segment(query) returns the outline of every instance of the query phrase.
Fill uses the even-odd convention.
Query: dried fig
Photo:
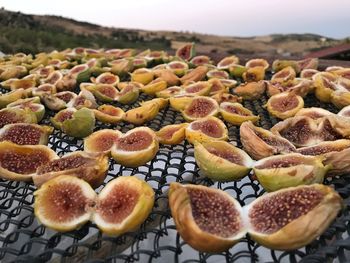
[[[283,82],[274,82],[276,81],[267,82],[267,95],[272,96],[286,91],[295,93],[297,95],[304,97],[310,92],[313,90],[313,80],[308,80],[294,79],[289,81]]]
[[[156,77],[158,77],[167,82],[167,86],[174,86],[179,84],[180,83],[180,79],[172,71],[168,69],[160,69],[158,70],[154,70],[154,73]]]
[[[190,64],[193,67],[197,67],[203,65],[212,64],[212,62],[210,58],[210,57],[202,55],[198,56],[196,56],[191,59]]]
[[[221,83],[222,84],[227,88],[232,88],[236,86],[238,82],[236,80],[230,79],[219,79],[219,80]]]
[[[153,98],[155,99],[140,102],[140,106],[151,105],[151,104],[155,104],[159,106],[159,109],[164,109],[167,105],[168,107],[168,104],[169,100],[164,98]]]
[[[131,80],[132,82],[136,82],[140,83],[144,85],[146,85],[153,81],[154,77],[154,73],[150,70],[146,68],[140,68],[138,69],[137,69],[130,74],[131,76]]]
[[[113,85],[109,84],[95,84],[97,85],[86,87],[85,89],[92,93],[99,101],[104,102],[112,102],[116,100],[119,94],[119,92]]]
[[[263,67],[266,71],[269,67],[269,63],[264,59],[250,59],[250,60],[246,62],[245,66],[246,68]]]
[[[242,98],[232,94],[228,93],[218,93],[210,97],[214,99],[220,104],[224,102],[229,102],[233,103],[240,102],[238,103],[242,102]]]
[[[221,79],[213,78],[207,81],[211,84],[210,93],[209,91],[209,96],[216,95],[214,94],[221,93],[227,93],[229,92],[229,88],[224,85],[220,80]]]
[[[330,115],[331,115],[335,114],[331,112],[322,108],[312,107],[310,108],[303,108],[298,111],[295,115],[296,116],[306,116],[316,120]]]
[[[301,67],[298,63],[297,61],[293,60],[274,60],[272,66],[272,70],[275,72],[277,72],[287,67],[292,67],[297,74],[301,71]]]
[[[310,79],[311,80],[315,74],[319,73],[319,71],[315,69],[303,69],[300,73],[300,78]]]
[[[96,102],[94,95],[89,91],[85,89],[78,94],[78,96],[69,101],[66,106],[69,107],[73,107],[77,109],[86,108],[93,109],[97,108],[98,104]]]
[[[177,95],[169,98],[169,102],[171,107],[177,111],[181,111],[185,109],[188,104],[197,96],[189,94],[185,94],[183,95]]]
[[[239,85],[238,87],[234,89],[234,92],[239,96],[246,100],[253,100],[258,99],[265,93],[266,87],[266,82],[264,81],[261,81],[257,82],[251,82]]]
[[[187,94],[195,95],[200,96],[205,96],[209,94],[211,89],[212,84],[210,82],[201,81],[187,85],[183,88],[184,93]]]
[[[155,118],[159,111],[159,104],[157,103],[151,103],[149,104],[143,105],[139,107],[128,110],[125,114],[123,119],[128,122],[132,123],[136,125],[142,125],[142,124]]]
[[[37,123],[38,121],[36,116],[31,110],[27,109],[23,109],[15,107],[13,108],[5,108],[0,110],[0,128],[1,128],[8,124],[15,123]]]
[[[248,69],[244,66],[240,65],[234,65],[229,68],[229,71],[231,75],[232,76],[236,78],[242,78],[242,76],[247,70]]]
[[[185,84],[190,82],[193,81],[195,82],[203,80],[205,78],[206,74],[208,71],[208,67],[206,66],[199,66],[194,69],[190,71],[186,74],[180,79],[181,83]]]
[[[4,94],[0,94],[0,109],[4,108],[9,104],[23,98],[25,96],[24,91],[23,89],[18,89]]]
[[[140,90],[145,93],[149,95],[150,95],[154,96],[156,93],[166,89],[167,87],[167,82],[161,79],[162,78],[157,78],[141,88]]]
[[[294,116],[298,111],[304,107],[304,101],[302,97],[293,93],[294,92],[282,92],[284,93],[277,94],[270,97],[266,105],[269,113],[274,116],[281,119],[285,119]]]
[[[219,110],[219,106],[217,102],[213,99],[208,97],[202,96],[198,96],[194,98],[191,101],[185,108],[182,112],[184,119],[188,121],[192,121],[209,116],[214,116],[218,114]]]
[[[40,98],[38,97],[31,97],[33,98],[20,99],[7,105],[7,108],[15,108],[24,109],[30,111],[32,111],[36,116],[38,122],[40,122],[43,118],[45,114],[45,109],[44,105],[40,104]]]
[[[114,145],[121,136],[122,134],[121,132],[117,130],[107,129],[102,129],[91,134],[87,137],[84,140],[84,151],[94,153],[102,153],[109,154],[113,145]]]
[[[118,94],[117,93],[116,100],[119,102],[123,104],[130,104],[135,102],[139,97],[140,87],[139,87],[134,83],[136,82],[128,82]]]
[[[210,79],[214,78],[221,79],[227,79],[229,78],[229,74],[225,71],[224,70],[212,69],[213,70],[209,70],[206,74],[207,78]]]
[[[313,77],[315,89],[315,95],[320,101],[325,102],[330,102],[331,96],[332,93],[337,89],[336,80],[337,77],[332,73],[328,72],[322,72],[315,74]]]
[[[41,84],[41,85],[35,88],[33,88],[32,93],[33,96],[37,96],[41,98],[42,99],[44,95],[49,95],[57,93],[56,86],[55,86],[51,84]]]
[[[348,117],[346,118],[350,117],[350,105],[343,108],[343,109],[339,111],[337,115],[341,116],[342,117]]]
[[[43,95],[42,99],[45,105],[50,109],[54,111],[57,111],[66,108],[68,103],[77,97],[78,96],[74,93],[69,91],[64,91],[55,94]]]
[[[168,63],[166,67],[166,68],[170,70],[179,77],[182,77],[188,71],[189,67],[187,63],[179,61],[173,61],[169,63]]]
[[[175,86],[171,86],[173,87],[170,87],[161,91],[157,92],[155,95],[160,98],[169,98],[174,96],[179,95],[183,92],[183,88],[181,87]]]
[[[101,84],[106,84],[114,86],[117,86],[120,80],[118,76],[113,74],[109,72],[106,72],[101,74],[96,78],[97,79],[93,78],[90,80],[94,83]]]
[[[277,82],[284,82],[289,81],[295,79],[296,75],[296,73],[293,67],[289,66],[287,67],[286,67],[277,72],[272,76],[271,80]]]
[[[344,91],[339,90],[332,92],[330,99],[330,100],[338,109],[342,109],[342,108],[347,106],[350,105],[350,92],[348,91]]]
[[[237,125],[241,125],[243,122],[248,121],[256,122],[259,120],[259,116],[255,116],[250,110],[246,108],[241,104],[239,103],[224,102],[220,104],[220,113],[224,120],[232,124]]]
[[[222,60],[218,62],[217,67],[219,69],[227,69],[234,65],[240,64],[239,63],[239,58],[237,56],[231,55],[233,56],[229,56],[222,59]]]
[[[184,60],[185,60],[189,61],[194,55],[195,57],[195,44],[193,43],[189,43],[179,47],[176,51],[175,56],[176,56]]]
[[[264,67],[254,67],[252,68],[247,68],[247,69],[244,73],[243,71],[242,77],[245,82],[257,82],[263,80],[264,80],[265,76],[265,71]]]
[[[156,133],[159,143],[173,145],[181,143],[185,138],[185,130],[188,125],[187,123],[183,123],[181,124],[176,124],[164,126],[163,128],[156,132]]]

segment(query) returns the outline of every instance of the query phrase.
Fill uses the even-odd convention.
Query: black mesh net
[[[301,260],[308,262],[325,262],[337,257],[340,262],[350,261],[349,216],[350,177],[337,177],[328,179],[325,183],[333,185],[345,200],[345,207],[335,221],[321,237],[302,249],[286,252],[270,250],[263,247],[246,237],[225,253],[215,254],[200,253],[184,243],[176,230],[168,205],[167,191],[171,182],[193,183],[206,185],[222,189],[234,197],[243,205],[248,204],[264,192],[257,181],[249,177],[236,182],[222,183],[216,183],[204,177],[200,172],[193,156],[193,147],[187,142],[173,146],[162,145],[154,160],[147,164],[134,169],[123,167],[111,160],[109,172],[104,184],[116,177],[134,175],[148,182],[154,189],[156,197],[155,205],[149,217],[138,230],[116,237],[110,237],[102,234],[93,223],[88,223],[78,230],[66,233],[59,233],[46,228],[37,221],[33,212],[33,207],[35,186],[29,183],[0,180],[0,262],[43,262],[47,261],[60,262],[131,262],[135,261],[148,262],[257,262],[297,262]],[[49,139],[49,144],[60,156],[70,152],[83,149],[82,141],[68,136],[56,129]],[[267,102],[267,96],[255,101],[244,101],[243,105],[260,116],[260,125],[267,130],[277,122],[262,106]],[[183,117],[168,106],[158,114],[156,118],[146,125],[153,129],[158,130],[165,125],[184,122]],[[311,95],[305,99],[305,107],[314,106],[319,106],[337,113],[337,108],[329,104],[322,104]],[[228,128],[230,141],[240,147],[239,128],[226,122]],[[135,126],[122,122],[115,126],[97,123],[96,130],[104,128],[113,128],[125,132],[131,129]],[[41,124],[50,124],[49,118],[55,113],[48,111]],[[151,99],[143,94],[138,101]],[[125,110],[137,105],[121,106]],[[97,191],[102,190],[102,185]]]

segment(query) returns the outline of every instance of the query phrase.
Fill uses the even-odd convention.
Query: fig
[[[10,89],[13,90],[21,89],[25,90],[25,94],[28,95],[30,95],[32,91],[35,87],[37,83],[35,79],[29,78],[22,78],[24,79],[19,79],[12,81],[10,85]]]
[[[210,115],[209,117],[204,118],[194,121],[186,127],[186,131],[185,132],[186,138],[190,143],[194,144],[195,141],[202,142],[210,141],[215,140],[228,140],[228,131],[224,123],[219,119]]]
[[[70,75],[79,83],[88,81],[90,79],[90,75],[91,73],[89,65],[85,64],[81,64],[76,66],[75,66],[71,69],[70,70],[68,74]]]
[[[184,93],[194,95],[201,96],[205,96],[209,94],[211,89],[212,84],[210,82],[204,81],[201,81],[187,85],[183,88]]]
[[[43,95],[42,99],[45,105],[50,109],[54,111],[58,111],[62,109],[66,108],[68,103],[77,97],[78,96],[74,93],[69,91],[63,91],[55,94],[47,95]]]
[[[49,126],[25,123],[15,123],[13,124],[9,124],[0,129],[0,141],[10,141],[19,145],[36,145],[40,144],[47,145],[48,141],[48,136],[53,132],[53,128]]]
[[[350,106],[347,106],[345,107],[341,110],[339,111],[337,115],[344,117],[350,117]]]
[[[4,108],[9,104],[23,98],[25,96],[24,91],[23,89],[18,89],[4,94],[0,94],[0,109]]]
[[[206,75],[208,79],[216,78],[219,79],[227,79],[229,78],[229,74],[225,71],[224,70],[212,69],[213,70],[209,70]]]
[[[254,201],[245,208],[248,214],[250,228],[249,235],[256,241],[264,246],[272,249],[285,250],[293,250],[304,246],[312,241],[325,231],[336,217],[342,206],[342,200],[338,193],[331,188],[327,186],[319,184],[314,185],[293,187],[264,195]]]
[[[219,79],[219,80],[221,83],[222,84],[227,88],[232,88],[236,86],[237,85],[237,81],[232,79]],[[209,81],[210,83],[210,80]]]
[[[181,95],[181,94],[169,98],[169,102],[171,107],[177,111],[183,111],[187,106],[196,96],[191,94],[185,94]]]
[[[330,100],[338,109],[342,109],[342,108],[347,106],[350,105],[350,93],[349,91],[345,91],[335,90],[331,95]]]
[[[126,232],[133,231],[144,222],[152,210],[154,203],[154,191],[147,183],[133,176],[127,176],[129,177],[122,176],[109,182],[100,193],[97,200],[95,211],[93,214],[92,219],[103,232],[109,235],[120,235]]]
[[[164,51],[151,51],[150,53],[145,56],[145,59],[150,62],[154,62],[152,63],[157,64],[163,63],[163,57],[165,60],[166,54]]]
[[[33,98],[20,99],[7,105],[7,108],[15,108],[26,109],[33,112],[36,116],[37,117],[37,121],[40,122],[43,118],[45,113],[45,109],[44,105],[40,104],[40,98],[38,97],[31,97]]]
[[[209,80],[208,79],[208,83],[212,84],[211,85],[210,92],[209,91],[209,96],[216,95],[214,94],[221,93],[225,93],[229,92],[229,88],[224,85],[220,80],[221,79],[213,78]]]
[[[313,77],[315,89],[315,95],[320,101],[325,102],[330,102],[331,98],[331,94],[337,89],[336,81],[336,77],[334,74],[327,72],[322,72],[315,74]]]
[[[138,68],[143,68],[147,67],[148,62],[147,61],[145,58],[134,58],[132,62],[133,64],[133,68],[137,69]]]
[[[312,69],[317,70],[319,62],[318,58],[308,58],[301,60],[297,61],[298,65],[299,65],[301,70],[308,69]]]
[[[345,138],[349,138],[350,134],[350,120],[334,114],[335,115],[330,115],[319,120],[318,121],[318,133],[317,133],[319,141],[333,141],[339,139]]]
[[[106,84],[116,86],[119,82],[120,81],[119,77],[109,72],[107,72],[100,74],[96,79],[92,79],[92,82],[99,84]]]
[[[29,71],[31,72],[28,73],[38,75],[40,79],[44,78],[46,78],[48,77],[50,73],[51,73],[56,69],[52,66],[41,66],[37,67]]]
[[[237,201],[225,192],[221,190],[198,185],[182,185],[178,183],[171,183],[169,193],[169,204],[171,211],[177,230],[183,239],[192,247],[197,250],[204,252],[222,252],[227,250],[240,240],[246,233],[246,228],[243,221],[242,208]]]
[[[230,181],[239,179],[247,175],[251,169],[253,165],[253,160],[242,150],[238,148],[227,142],[221,141],[208,141],[210,142],[196,143],[194,149],[194,154],[196,162],[203,174],[209,178],[216,181]]]
[[[246,100],[253,100],[258,99],[265,93],[266,87],[266,82],[264,81],[261,81],[257,82],[251,82],[239,85],[238,87],[234,89],[234,92],[239,96]]]
[[[304,101],[302,97],[293,93],[294,92],[282,92],[284,93],[277,94],[270,97],[266,105],[269,113],[274,116],[281,119],[285,119],[294,116],[298,111],[304,107]]]
[[[170,70],[176,75],[179,77],[182,77],[186,73],[189,68],[188,64],[184,62],[178,61],[173,61],[169,63],[168,63],[166,67],[166,68]]]
[[[33,175],[38,167],[47,163],[54,159],[58,158],[55,152],[48,147],[43,145],[18,145],[14,143],[8,141],[0,142],[0,174],[1,178],[9,180],[20,181],[31,181]]]
[[[102,122],[105,123],[115,124],[123,120],[125,112],[120,108],[105,104],[98,107],[98,108],[93,110],[93,111],[97,120]]]
[[[156,96],[160,98],[168,98],[181,94],[183,91],[184,90],[180,87],[176,86],[173,86],[158,92],[156,92]]]
[[[264,80],[265,76],[265,71],[264,67],[254,67],[252,68],[248,68],[242,75],[243,80],[246,82],[255,82],[259,81]]]
[[[95,99],[94,95],[89,91],[85,89],[78,94],[78,95],[68,102],[66,106],[69,107],[73,107],[77,109],[86,108],[94,109],[98,106]]]
[[[171,70],[167,69],[161,69],[159,70],[155,70],[153,71],[156,77],[158,77],[163,80],[167,82],[167,86],[174,86],[179,84],[180,80]]]
[[[103,154],[99,154],[89,153],[81,151],[77,151],[65,155],[57,160],[57,158],[38,166],[35,173],[32,177],[34,184],[39,187],[46,182],[61,175],[68,175],[80,178],[87,182],[94,188],[99,187],[103,182],[106,176],[108,169],[109,165],[107,156]]]
[[[136,82],[119,82],[117,86],[120,91],[121,91],[125,88],[131,85],[140,90],[143,86],[143,84]]]
[[[59,71],[54,71],[50,73],[47,78],[46,78],[42,80],[42,84],[51,84],[56,86],[60,80],[61,81],[63,78],[63,74]]]
[[[135,102],[139,97],[139,92],[140,88],[134,83],[136,82],[128,82],[128,83],[117,95],[116,99],[119,103],[126,104],[130,104]]]
[[[37,96],[41,98],[41,100],[44,95],[48,95],[55,94],[57,92],[56,88],[57,87],[51,84],[41,84],[41,85],[35,88],[33,88],[32,93],[33,96]]]
[[[120,131],[108,129],[102,129],[91,134],[87,137],[84,140],[84,151],[94,153],[104,153],[109,154],[112,147],[116,142],[122,134]]]
[[[289,81],[295,79],[296,75],[296,73],[293,67],[289,66],[287,67],[286,67],[277,72],[272,76],[271,80],[277,82],[284,82]]]
[[[17,123],[37,123],[38,121],[36,116],[33,112],[28,109],[23,109],[16,107],[12,107],[14,108],[5,108],[0,110],[0,128],[1,128],[8,124]]]
[[[203,80],[206,76],[206,74],[208,71],[208,67],[206,66],[199,66],[194,69],[190,71],[189,71],[180,79],[181,83],[185,84],[190,82],[193,81],[195,82]]]
[[[158,105],[160,110],[165,108],[168,104],[169,100],[164,98],[153,98],[155,99],[140,102],[140,106],[144,106],[147,105],[154,104]]]
[[[55,114],[55,116],[50,119],[50,120],[52,124],[55,128],[60,129],[62,128],[62,123],[66,120],[73,118],[73,114],[77,111],[76,110],[75,108],[66,108],[68,109],[64,109]]]
[[[86,89],[94,95],[99,101],[104,102],[113,102],[118,97],[119,93],[119,92],[113,85],[107,84],[97,84],[95,85],[90,87]]]
[[[245,66],[246,68],[263,67],[265,71],[266,70],[269,68],[269,63],[264,59],[250,59],[250,60],[246,62]]]
[[[194,98],[191,101],[185,108],[182,112],[184,119],[188,121],[192,121],[209,116],[214,116],[218,114],[219,110],[219,106],[217,102],[213,99],[209,97],[202,96],[198,96]]]
[[[232,56],[226,57],[222,59],[222,60],[218,62],[217,67],[219,69],[227,69],[231,67],[232,66],[239,64],[239,58],[233,55]]]
[[[293,92],[293,93],[302,97],[305,97],[309,92],[313,90],[313,81],[311,80],[300,80],[294,79],[289,81],[283,82],[279,82],[273,81],[267,82],[267,93],[270,97],[277,94],[284,92]]]
[[[296,153],[290,153],[288,154],[273,156],[262,159],[256,162],[253,168],[254,173],[257,177],[258,180],[265,190],[270,192],[289,187],[317,183],[322,183],[329,168],[328,166],[324,166],[322,162],[323,158],[322,157],[306,156]]]
[[[232,76],[236,78],[241,78],[243,74],[243,73],[247,71],[247,68],[241,65],[234,65],[229,68],[229,71],[231,75]]]
[[[315,74],[319,73],[319,71],[315,69],[303,69],[300,73],[300,77],[303,78],[308,79],[312,79]]]
[[[144,85],[146,85],[152,81],[153,81],[154,77],[154,73],[150,70],[146,68],[141,68],[137,69],[130,74],[131,76],[131,81],[140,83]]]
[[[242,102],[242,98],[232,94],[228,93],[218,93],[210,97],[214,99],[219,103],[217,104],[221,104],[223,102],[229,102],[233,103],[238,102]]]
[[[158,92],[159,92],[167,88],[167,82],[159,78],[157,78],[141,88],[140,90],[145,93],[149,95],[155,96],[154,95]]]
[[[245,151],[252,157],[257,160],[277,154],[294,152],[296,149],[294,145],[287,140],[282,137],[276,135],[269,131],[259,127],[254,126],[252,122],[248,121],[243,123],[240,127],[240,136],[241,142]]]
[[[9,80],[7,79],[16,78],[20,78],[26,75],[27,73],[27,68],[23,66],[18,65],[16,66],[9,66],[0,71],[0,81]]]
[[[195,57],[195,44],[193,43],[189,43],[179,47],[176,51],[175,56],[176,56],[184,60],[185,60],[189,61],[194,55]]]
[[[127,133],[123,134],[112,148],[111,151],[112,156],[116,162],[124,166],[129,167],[137,167],[145,164],[153,159],[157,152],[159,148],[159,144],[155,132],[149,128],[145,127],[139,127],[128,131]]]
[[[190,64],[193,67],[197,67],[203,65],[211,64],[212,62],[210,58],[208,56],[200,55],[201,56],[196,56],[191,59]]]
[[[165,125],[163,128],[156,132],[157,138],[159,142],[159,143],[164,144],[173,145],[180,144],[185,138],[185,130],[188,125],[187,123],[183,123],[181,124]]]
[[[232,124],[237,125],[241,125],[243,122],[248,121],[256,122],[259,120],[259,116],[255,116],[250,110],[246,108],[241,104],[239,103],[224,102],[220,104],[220,113],[224,120]]]
[[[137,125],[142,125],[142,124],[151,120],[155,118],[159,111],[159,104],[157,103],[150,103],[127,111],[124,116],[123,119],[128,122]]]
[[[132,71],[133,66],[132,64],[132,60],[131,60],[123,58],[121,59],[119,59],[108,62],[108,64],[111,68],[111,72],[121,77],[125,76],[128,72]]]
[[[297,61],[291,60],[274,60],[272,66],[272,70],[275,72],[277,72],[287,67],[292,67],[297,74],[301,71],[301,67],[298,63]]]
[[[298,111],[295,115],[296,116],[306,116],[311,118],[315,120],[318,119],[331,115],[333,115],[333,113],[329,111],[322,108],[312,107],[310,108],[303,108]]]

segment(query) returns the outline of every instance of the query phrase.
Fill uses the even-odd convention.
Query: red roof
[[[325,58],[331,56],[332,56],[345,52],[350,52],[350,44],[342,44],[340,45],[339,45],[323,49],[318,51],[312,52],[306,55],[305,58]]]

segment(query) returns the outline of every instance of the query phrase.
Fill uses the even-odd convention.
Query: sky
[[[278,33],[312,33],[334,38],[350,37],[350,0],[99,0],[95,1],[65,0],[52,1],[48,0],[0,0],[0,7],[14,11],[20,11],[24,13],[57,15],[107,26],[152,30],[184,31],[231,36],[257,36]]]

